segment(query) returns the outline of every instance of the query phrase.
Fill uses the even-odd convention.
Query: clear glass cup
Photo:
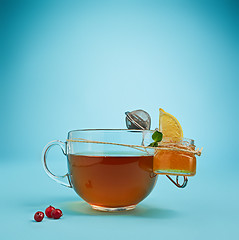
[[[137,204],[147,197],[154,187],[157,180],[157,176],[153,171],[154,150],[152,149],[146,151],[120,145],[104,144],[105,143],[110,143],[134,145],[143,145],[147,146],[152,140],[153,131],[147,130],[98,129],[86,129],[82,130],[69,131],[66,142],[62,142],[58,140],[50,142],[45,148],[43,154],[43,164],[46,172],[51,178],[65,186],[73,188],[79,196],[92,206],[93,209],[104,211],[118,211],[134,209]],[[47,165],[47,154],[52,147],[57,145],[61,147],[63,153],[67,156],[68,172],[63,176],[57,176],[50,171]],[[83,139],[89,141],[96,141],[99,143],[89,142],[79,142]],[[67,183],[63,182],[66,178]]]

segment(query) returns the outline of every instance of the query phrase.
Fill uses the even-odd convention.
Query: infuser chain
[[[179,177],[177,174],[176,179],[176,183],[170,176],[166,175],[170,181],[174,184],[179,188],[185,188],[187,184],[188,180],[189,179],[185,176],[183,176],[184,178],[184,182],[181,184],[180,185],[178,179],[179,181]]]

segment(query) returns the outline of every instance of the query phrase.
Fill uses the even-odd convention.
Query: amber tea
[[[116,208],[127,206],[134,206],[144,199],[152,190],[156,181],[157,177],[153,172],[153,156],[142,155],[136,156],[129,156],[111,155],[102,156],[96,154],[92,155],[72,154],[68,155],[69,172],[71,172],[70,178],[75,191],[81,197],[95,208],[99,207]]]

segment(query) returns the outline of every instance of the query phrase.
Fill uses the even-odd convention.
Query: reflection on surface
[[[78,201],[74,202],[65,202],[60,204],[61,209],[62,209],[65,214],[74,215],[83,215],[104,216],[114,215],[131,216],[141,217],[152,218],[163,218],[165,219],[170,218],[174,218],[178,216],[177,212],[173,210],[157,208],[148,206],[148,205],[141,204],[138,206],[133,210],[121,212],[102,212],[94,210],[93,210],[89,204],[83,201]]]

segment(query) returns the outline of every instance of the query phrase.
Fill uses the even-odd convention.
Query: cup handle
[[[64,155],[66,155],[65,144],[64,142],[58,140],[54,140],[54,141],[49,142],[45,147],[43,151],[43,155],[42,160],[43,158],[43,165],[44,169],[48,176],[52,178],[54,180],[62,185],[67,187],[72,188],[71,182],[69,176],[69,175],[67,172],[66,174],[62,176],[58,176],[52,173],[49,169],[47,165],[47,155],[50,149],[54,146],[59,146],[61,149]],[[62,179],[64,179],[67,178],[68,182],[68,183],[63,182]]]

